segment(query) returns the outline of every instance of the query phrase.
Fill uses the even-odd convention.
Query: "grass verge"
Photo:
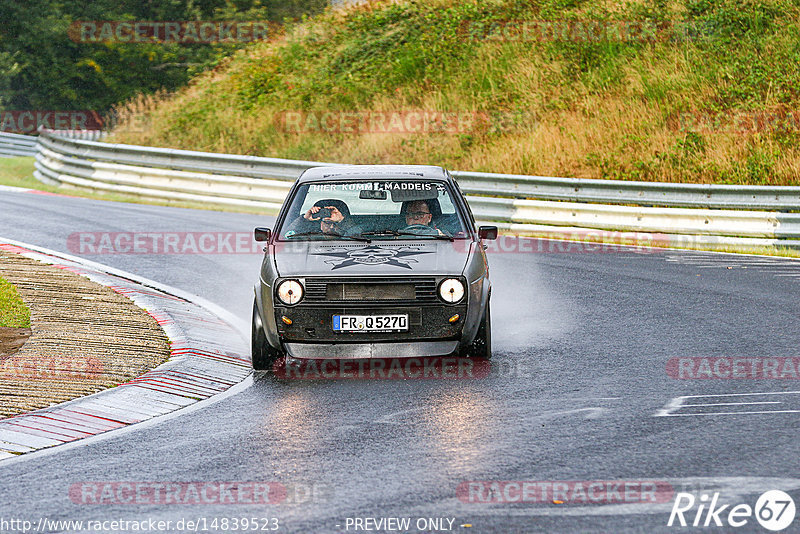
[[[288,29],[284,37],[239,51],[173,95],[142,96],[118,107],[120,126],[115,141],[209,151],[353,163],[439,164],[452,169],[586,178],[734,184],[800,185],[800,25],[800,0],[492,0],[377,0],[364,6],[328,12]],[[408,110],[489,117],[468,127],[454,119],[455,130],[441,132],[409,127],[403,119]],[[374,127],[367,114],[397,112],[402,124]]]
[[[10,282],[0,277],[0,327],[26,328],[30,327],[30,311],[21,298],[16,289]]]

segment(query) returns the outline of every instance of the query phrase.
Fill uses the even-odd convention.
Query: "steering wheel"
[[[438,233],[436,229],[424,224],[413,224],[401,229],[404,232],[414,233],[420,235],[437,235]]]

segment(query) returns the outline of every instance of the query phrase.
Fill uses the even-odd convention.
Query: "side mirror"
[[[480,226],[478,231],[479,239],[484,240],[493,240],[497,239],[498,233],[498,228],[495,226]]]
[[[254,231],[254,237],[257,242],[263,242],[271,240],[271,229],[263,227],[256,227]]]

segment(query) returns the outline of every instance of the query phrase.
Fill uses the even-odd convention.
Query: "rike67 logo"
[[[708,494],[702,494],[697,499],[693,494],[681,492],[677,494],[667,525],[672,526],[713,527],[742,527],[751,522],[753,518],[764,528],[771,531],[780,531],[786,529],[794,520],[796,511],[795,504],[791,496],[781,490],[769,490],[758,497],[754,507],[744,503],[734,505],[730,503],[722,504],[718,501],[720,494],[715,492],[710,498]]]

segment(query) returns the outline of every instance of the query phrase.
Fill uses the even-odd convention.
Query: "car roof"
[[[394,178],[417,178],[447,180],[448,176],[443,167],[419,165],[342,165],[338,166],[312,167],[304,171],[298,180],[298,184],[313,181],[333,181],[350,178],[383,178],[387,179]]]

